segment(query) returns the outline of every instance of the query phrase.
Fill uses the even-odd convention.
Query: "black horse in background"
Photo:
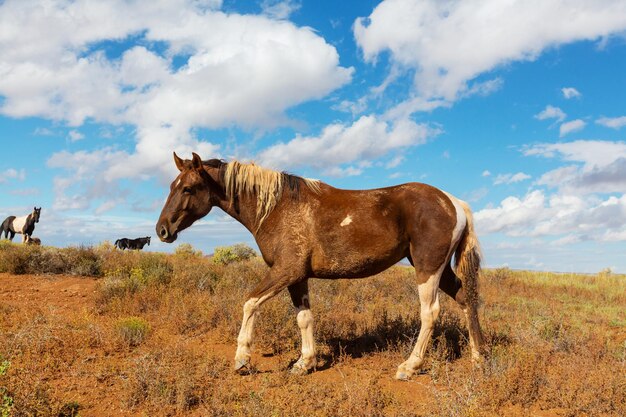
[[[123,238],[116,240],[114,246],[122,250],[129,249],[141,250],[146,244],[150,246],[150,237],[145,237],[141,238],[131,239],[127,238]]]

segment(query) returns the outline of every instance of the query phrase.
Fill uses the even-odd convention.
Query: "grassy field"
[[[231,370],[245,295],[267,270],[259,258],[220,264],[183,245],[173,255],[117,251],[107,244],[92,248],[33,247],[0,242],[0,416],[182,415],[299,416],[415,416],[626,416],[626,276],[605,273],[594,275],[541,273],[500,269],[483,271],[480,282],[482,299],[481,320],[492,353],[481,370],[471,367],[465,324],[455,303],[442,293],[442,310],[424,371],[409,382],[393,381],[396,366],[411,352],[420,326],[417,287],[410,268],[398,266],[368,280],[310,281],[319,357],[318,371],[302,378],[288,373],[289,365],[298,358],[300,337],[287,293],[265,303],[257,326],[253,362],[258,370],[242,377]]]

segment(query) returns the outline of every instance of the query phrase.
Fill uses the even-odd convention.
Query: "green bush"
[[[216,247],[214,253],[213,258],[213,262],[216,264],[226,265],[232,263],[250,259],[257,256],[256,252],[248,246],[242,243],[230,246],[220,247]]]
[[[123,342],[129,346],[137,346],[143,342],[149,333],[150,327],[147,321],[140,317],[128,317],[117,320],[116,329]]]
[[[176,249],[175,250],[175,255],[181,257],[202,257],[202,252],[199,250],[194,249],[192,245],[188,243],[183,243],[179,245],[178,245]]]
[[[0,385],[0,417],[10,417],[14,401],[12,396],[8,393],[6,388]],[[0,377],[5,376],[8,371],[10,367],[10,362],[7,360],[2,360],[2,357],[0,355]]]

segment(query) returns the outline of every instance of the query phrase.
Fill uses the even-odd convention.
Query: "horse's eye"
[[[192,190],[191,187],[187,187],[187,186],[183,188],[183,194],[192,194]]]

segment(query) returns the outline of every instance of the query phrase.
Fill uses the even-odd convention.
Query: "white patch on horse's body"
[[[467,223],[467,220],[464,209],[458,199],[452,195],[444,191],[454,206],[456,213],[457,221],[451,237],[451,251],[454,251],[458,243]]]
[[[179,180],[177,181],[175,187],[178,187],[179,183],[180,185],[181,179],[177,179]]]
[[[27,220],[30,215],[28,215],[24,216],[16,217],[13,221],[13,228],[15,232],[20,234],[23,233],[23,230],[26,224]]]
[[[347,215],[345,219],[340,223],[340,226],[344,227],[345,226],[350,225],[348,224],[352,223],[352,219],[351,215]]]

